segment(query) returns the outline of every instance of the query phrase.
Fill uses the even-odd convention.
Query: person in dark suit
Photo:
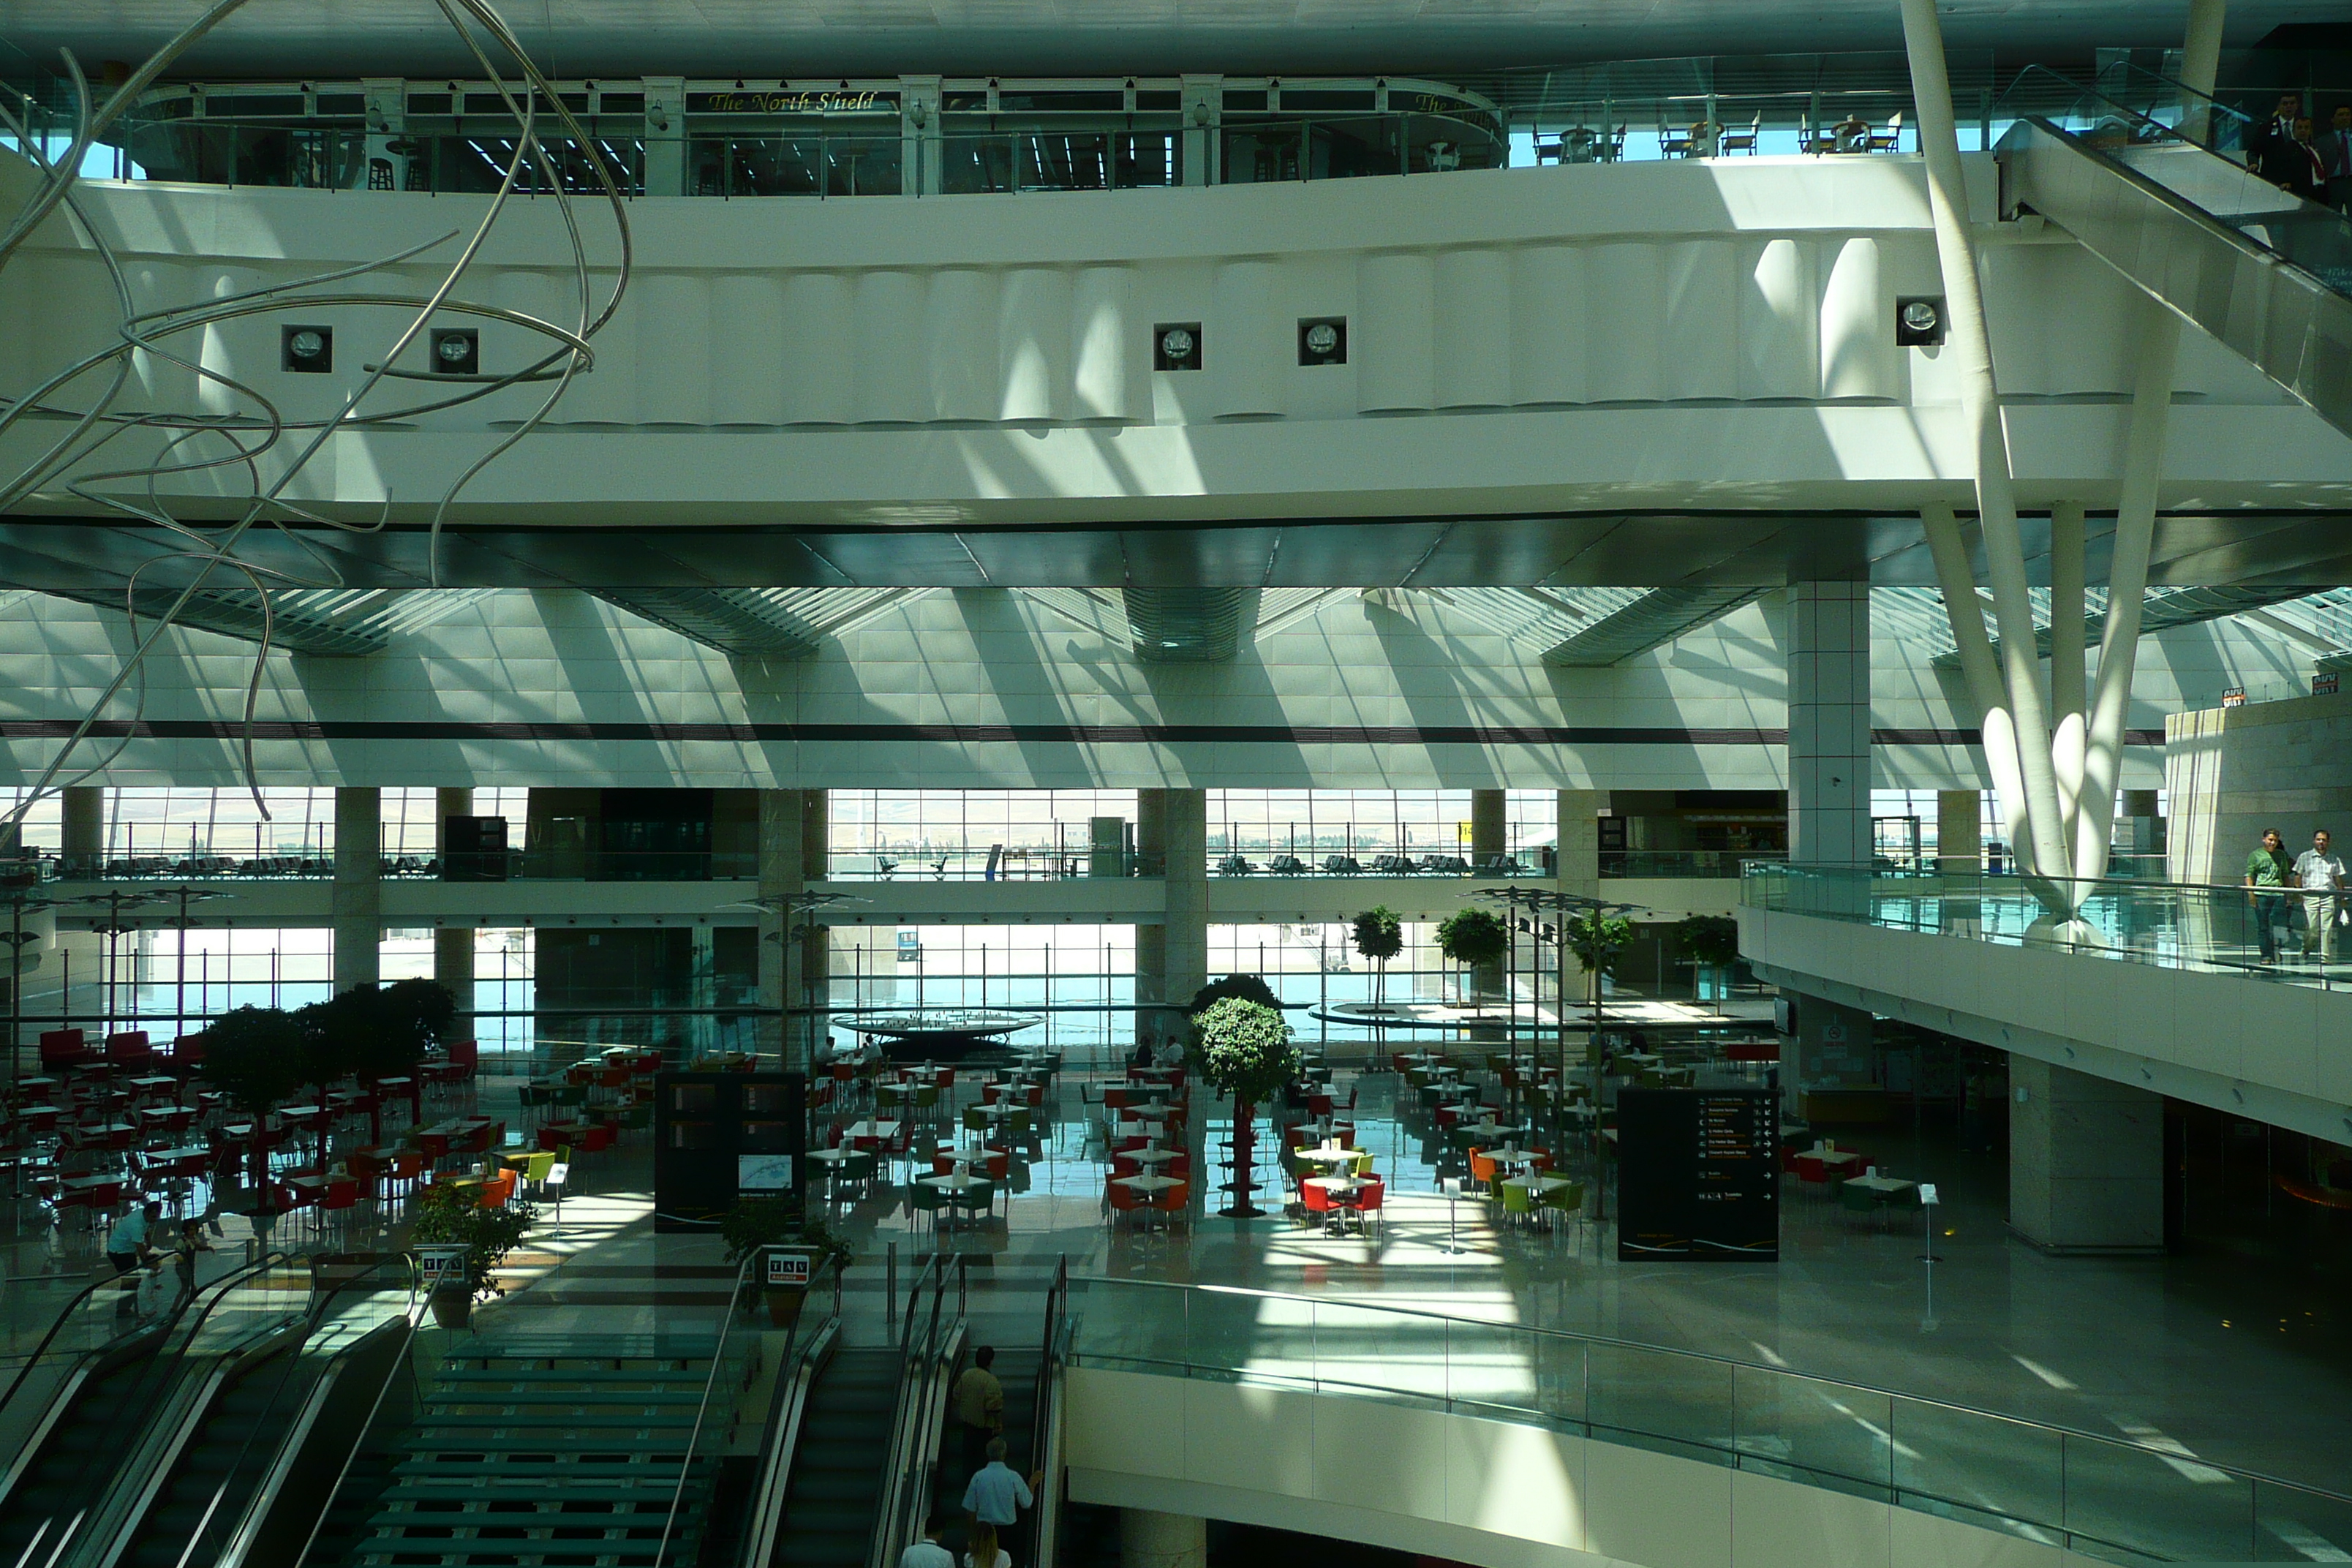
[[[2245,142],[2248,165],[2261,179],[2283,186],[2296,174],[2290,161],[2304,162],[2294,145],[2294,126],[2302,114],[2301,100],[2297,94],[2282,94],[2271,117],[2249,127]]]
[[[2284,153],[2284,174],[2278,183],[2287,191],[2302,199],[2316,203],[2323,201],[2326,184],[2321,154],[2316,144],[2313,121],[2307,116],[2298,118],[2294,122],[2290,142]]]
[[[2319,160],[2324,182],[2322,200],[2338,211],[2352,214],[2352,102],[2336,106],[2330,129],[2317,137],[2315,145]]]

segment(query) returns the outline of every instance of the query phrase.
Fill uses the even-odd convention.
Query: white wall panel
[[[646,316],[640,337],[640,419],[646,423],[698,426],[709,423],[711,370],[711,289],[706,275],[665,270],[641,277],[636,286],[644,290]]]
[[[1886,281],[1878,241],[1866,237],[1845,239],[1838,247],[1823,286],[1820,316],[1822,396],[1828,399],[1893,399],[1900,394],[1899,363],[1893,335],[1893,292]]]
[[[1433,330],[1435,362],[1435,405],[1443,407],[1496,406],[1512,402],[1513,353],[1512,267],[1510,256],[1498,248],[1467,248],[1444,251],[1436,258]]]
[[[982,421],[995,417],[997,279],[992,271],[952,267],[933,272],[929,279],[925,305],[924,361],[929,379],[929,412],[934,418],[953,421]]]
[[[191,406],[195,384],[194,372],[184,364],[142,351],[134,353],[132,375],[125,386],[123,407],[141,410],[184,410]],[[196,269],[190,264],[155,258],[132,259],[123,266],[133,305],[143,312],[189,304]],[[33,266],[20,261],[0,270],[0,322],[28,320]],[[58,367],[33,352],[32,333],[0,329],[0,391],[16,391],[10,370],[12,357],[27,371],[38,358],[46,372]],[[184,357],[196,338],[185,333],[158,340],[162,347]],[[320,309],[315,312],[323,322],[332,313]],[[356,349],[339,351],[338,363],[348,363],[341,357]]]
[[[1577,247],[1559,245],[1521,247],[1513,255],[1510,293],[1512,399],[1518,403],[1572,403],[1586,400],[1588,315],[1584,252]]]
[[[859,273],[854,284],[852,370],[856,391],[855,416],[859,422],[916,422],[929,417],[928,386],[921,377],[924,277],[910,271],[886,269]]]
[[[1130,321],[1131,274],[1129,268],[1097,267],[1080,269],[1074,283],[1071,335],[1073,360],[1071,416],[1079,419],[1126,420],[1131,416],[1138,350],[1150,325]]]
[[[1360,411],[1419,410],[1433,406],[1434,350],[1433,332],[1434,268],[1431,258],[1420,252],[1368,256],[1358,264],[1358,307],[1349,331],[1349,360],[1356,365],[1356,405]]]
[[[773,426],[785,419],[785,319],[782,282],[772,273],[726,273],[715,279],[711,300],[712,332],[719,352],[714,356],[711,422],[725,425]]]
[[[1738,279],[1738,336],[1740,354],[1738,396],[1748,399],[1812,398],[1820,387],[1818,321],[1809,245],[1786,237],[1748,247],[1742,254]]]
[[[1663,373],[1664,395],[1674,399],[1729,399],[1738,395],[1738,291],[1736,281],[1737,247],[1727,240],[1681,241],[1664,247]]]
[[[1003,278],[998,313],[999,418],[1008,421],[1047,421],[1065,417],[1071,402],[1071,331],[1073,294],[1070,272],[1061,268],[1028,268],[1013,269]]]
[[[1213,286],[1211,316],[1204,324],[1203,367],[1213,380],[1213,409],[1218,416],[1270,415],[1283,412],[1282,371],[1295,361],[1295,346],[1283,312],[1282,268],[1273,261],[1233,261],[1218,268]]]
[[[1587,252],[1588,368],[1587,398],[1595,402],[1654,401],[1662,397],[1664,384],[1661,357],[1663,343],[1664,260],[1656,245],[1636,242],[1595,246]]]
[[[635,346],[638,322],[645,311],[644,300],[634,287],[624,294],[611,320],[590,340],[596,353],[593,374],[576,378],[553,416],[563,422],[603,424],[634,423],[637,416]],[[611,296],[614,279],[611,274],[592,275],[591,297],[600,310]],[[371,331],[383,331],[390,312],[373,312]]]
[[[791,275],[784,285],[783,304],[785,416],[790,423],[832,424],[850,422],[855,416],[853,289],[848,277],[835,272],[801,272]]]

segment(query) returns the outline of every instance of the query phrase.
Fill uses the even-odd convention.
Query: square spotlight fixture
[[[1302,366],[1340,365],[1347,363],[1348,322],[1345,317],[1299,319],[1297,325],[1298,363]]]
[[[1155,324],[1154,329],[1154,368],[1158,371],[1196,371],[1202,368],[1202,335],[1201,322]]]
[[[281,328],[281,368],[286,372],[299,374],[329,374],[333,368],[333,334],[331,327],[306,325],[286,325]]]
[[[476,374],[479,373],[478,332],[472,329],[435,329],[430,335],[430,357],[432,373],[438,374]]]
[[[1945,342],[1947,326],[1946,303],[1942,296],[1902,297],[1895,301],[1895,340],[1898,346],[1935,346]]]

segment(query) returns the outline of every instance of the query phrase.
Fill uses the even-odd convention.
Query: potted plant
[[[1726,971],[1738,961],[1738,932],[1736,920],[1728,916],[1692,914],[1678,921],[1673,929],[1682,952],[1690,959],[1700,974],[1695,976],[1695,992],[1703,993],[1706,989],[1701,977],[1708,971]]]
[[[292,1016],[281,1010],[247,1005],[217,1017],[204,1032],[205,1056],[203,1077],[238,1110],[255,1120],[257,1135],[252,1147],[259,1151],[259,1121],[309,1081],[312,1064],[302,1027]],[[255,1159],[249,1181],[264,1208],[268,1205],[266,1154]]]
[[[1588,1049],[1588,1061],[1598,1064],[1601,1029],[1601,990],[1602,977],[1614,973],[1621,954],[1633,937],[1633,923],[1628,917],[1594,908],[1573,916],[1565,922],[1565,940],[1591,978],[1591,998],[1593,1010],[1593,1024]]]
[[[1403,942],[1401,919],[1385,906],[1378,906],[1353,918],[1353,943],[1357,953],[1377,963],[1373,1002],[1374,1010],[1385,1009],[1386,962],[1402,952]]]
[[[424,1188],[416,1202],[411,1231],[412,1243],[463,1245],[467,1249],[454,1279],[446,1279],[435,1287],[430,1302],[436,1323],[445,1328],[464,1328],[469,1322],[472,1304],[478,1299],[503,1293],[492,1273],[521,1239],[537,1216],[535,1205],[519,1199],[498,1207],[483,1207],[472,1189],[449,1183],[437,1183]]]
[[[1508,949],[1508,931],[1502,919],[1488,910],[1466,907],[1447,917],[1436,929],[1440,950],[1449,960],[1470,970],[1474,977],[1473,996],[1493,989],[1488,981],[1496,965],[1500,963]]]
[[[738,1265],[768,1247],[785,1246],[803,1249],[812,1255],[811,1280],[829,1261],[845,1269],[854,1255],[849,1244],[820,1221],[807,1215],[803,1205],[791,1197],[739,1197],[719,1220],[728,1262]],[[772,1326],[784,1330],[796,1323],[805,1295],[805,1289],[771,1287],[760,1280]]]
[[[1231,1218],[1256,1217],[1262,1213],[1251,1202],[1252,1110],[1255,1103],[1268,1100],[1299,1075],[1303,1063],[1290,1026],[1274,1007],[1234,995],[1215,1002],[1194,1018],[1190,1055],[1193,1072],[1217,1092],[1232,1095],[1234,1100],[1233,1143],[1234,1202],[1221,1212]]]

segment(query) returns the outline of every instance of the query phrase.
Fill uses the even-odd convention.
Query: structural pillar
[[[1507,852],[1507,793],[1500,789],[1474,789],[1471,793],[1471,863],[1475,868],[1483,868]]]
[[[1557,890],[1564,895],[1591,899],[1601,897],[1598,821],[1610,798],[1606,790],[1559,790],[1556,792],[1557,846],[1555,867]],[[1590,983],[1583,966],[1563,940],[1553,955],[1558,962],[1562,1009],[1569,1010],[1590,991]]]
[[[810,796],[815,796],[816,861],[823,868],[824,793],[798,790],[761,790],[758,849],[760,916],[759,975],[762,1007],[757,1037],[758,1053],[780,1058],[785,1069],[808,1071],[814,1064],[814,1047],[822,1038],[822,1018],[801,1013],[785,1019],[784,1008],[805,1008],[812,1004],[808,955],[824,952],[823,933],[793,935],[794,929],[810,923],[807,910],[794,910],[790,904],[808,890],[812,806]]]
[[[803,888],[823,883],[829,874],[829,793],[821,789],[801,791],[802,849],[802,880]],[[803,987],[812,1005],[823,1005],[830,1003],[831,948],[829,927],[815,919],[804,920],[799,956]],[[828,1039],[829,1016],[811,1016],[807,1025],[810,1053],[804,1061],[814,1064],[815,1050]]]
[[[476,1003],[475,987],[476,930],[470,925],[440,925],[435,931],[434,979],[450,992],[457,1003],[458,1031],[471,1031]],[[474,816],[473,790],[469,788],[443,788],[436,790],[436,857],[447,854],[446,826],[449,817]]]
[[[1973,875],[1981,868],[1981,791],[1969,789],[1937,791],[1937,868],[1943,875]]]
[[[105,789],[100,786],[72,786],[60,791],[61,822],[61,856],[68,875],[82,876],[93,875],[103,856],[105,833]]]
[[[1132,1508],[1120,1510],[1120,1568],[1207,1568],[1205,1520],[1200,1518]]]
[[[2035,1247],[2055,1254],[2154,1254],[2164,1250],[2164,1099],[2157,1093],[2011,1054],[2010,1064],[2010,1227]]]
[[[1135,929],[1135,1034],[1139,1040],[1159,1041],[1168,1022],[1157,1010],[1147,1010],[1145,1005],[1168,1001],[1167,926],[1160,922],[1139,922]],[[1134,843],[1139,869],[1157,875],[1165,870],[1167,845],[1167,790],[1145,788],[1138,791]]]
[[[1789,590],[1787,745],[1790,860],[1800,865],[1867,866],[1870,860],[1871,700],[1869,586],[1867,583],[1832,582],[1793,584]]]
[[[338,787],[335,791],[335,836],[331,901],[333,989],[337,994],[354,987],[378,984],[382,936],[381,791],[373,787]]]

